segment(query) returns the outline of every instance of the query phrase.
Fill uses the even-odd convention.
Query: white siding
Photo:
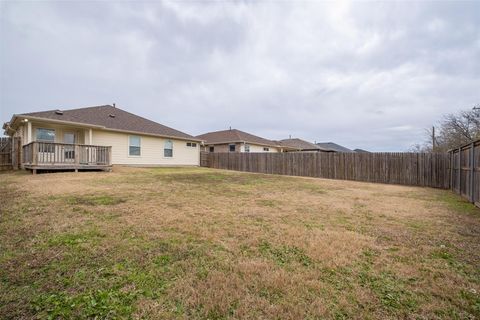
[[[165,166],[172,165],[199,165],[199,157],[200,147],[198,142],[196,147],[186,147],[187,141],[139,135],[141,138],[141,156],[129,156],[129,134],[95,130],[93,132],[93,145],[97,145],[112,146],[112,164],[141,165],[161,165]],[[164,144],[167,139],[173,141],[173,157],[164,157]]]
[[[47,123],[38,123],[34,122],[36,123],[32,123],[32,138],[31,136],[32,141],[36,141],[36,129],[40,128],[51,129],[55,129],[55,143],[63,143],[64,133],[74,133],[76,139],[75,143],[83,144],[85,140],[84,139],[84,133],[85,129],[78,128],[59,125],[55,124]],[[26,144],[26,140],[25,138],[24,144]]]
[[[251,153],[255,152],[257,153],[262,152],[260,153],[267,152],[275,152],[273,153],[280,152],[280,151],[278,148],[274,147],[269,147],[263,146],[251,144],[247,144],[250,146],[250,151]],[[245,148],[243,144],[241,146],[241,152],[245,152]],[[269,151],[264,151],[264,147],[269,148]]]

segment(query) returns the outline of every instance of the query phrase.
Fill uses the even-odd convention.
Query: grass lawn
[[[111,173],[59,173],[33,176],[22,172],[0,174],[0,318],[124,318],[295,319],[306,318],[361,319],[416,318],[467,319],[480,318],[480,211],[448,191],[420,188],[340,181],[243,173],[199,168],[170,168],[148,169],[117,168]]]

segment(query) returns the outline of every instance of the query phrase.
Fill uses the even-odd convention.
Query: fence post
[[[450,189],[453,190],[454,190],[454,183],[453,179],[454,175],[454,154],[452,149],[449,153],[450,155]]]
[[[458,184],[459,194],[462,195],[461,180],[461,170],[462,172],[461,165],[461,147],[457,150],[459,150],[458,163]]]
[[[474,142],[471,143],[470,162],[470,200],[473,204],[475,201],[475,197],[474,188],[475,184],[474,183],[475,175],[474,171],[475,169],[474,160],[475,162],[474,153],[474,148],[475,150]]]

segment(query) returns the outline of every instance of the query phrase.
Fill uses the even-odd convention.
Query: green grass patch
[[[385,308],[395,313],[402,313],[407,314],[415,310],[418,304],[416,296],[413,292],[407,289],[403,280],[399,278],[394,274],[390,272],[384,271],[377,274],[369,270],[363,270],[358,276],[361,285],[370,288],[375,294]]]
[[[445,191],[437,197],[437,200],[442,202],[445,204],[453,211],[465,214],[469,214],[480,215],[480,209],[476,207],[476,206],[460,196],[449,191]]]
[[[67,203],[74,205],[86,205],[91,206],[104,205],[106,206],[115,205],[126,202],[125,198],[116,197],[108,195],[88,195],[84,196],[75,196],[67,198]]]
[[[54,235],[48,239],[47,244],[50,246],[67,246],[72,247],[87,243],[90,244],[97,244],[102,238],[106,236],[95,229],[91,229],[93,230],[89,230],[81,232],[71,232],[58,234]]]
[[[312,259],[301,249],[295,246],[286,246],[286,245],[275,247],[266,241],[262,241],[259,246],[259,250],[262,255],[263,256],[272,260],[278,265],[283,266],[295,262],[300,264],[304,266],[310,266],[312,263]]]
[[[33,307],[39,318],[54,319],[105,319],[126,318],[130,317],[133,311],[133,303],[137,297],[137,292],[124,292],[118,289],[100,289],[74,294],[70,294],[63,292],[40,294],[33,302]]]
[[[313,183],[303,183],[299,185],[299,186],[301,190],[307,191],[310,193],[316,194],[318,195],[327,193],[327,190],[323,187],[317,184]]]

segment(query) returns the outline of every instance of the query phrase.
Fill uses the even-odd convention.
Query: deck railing
[[[53,165],[89,166],[107,166],[111,165],[111,146],[101,146],[78,144],[69,144],[61,143],[41,142],[35,141],[23,146],[23,164],[26,165],[38,166],[45,165]]]

